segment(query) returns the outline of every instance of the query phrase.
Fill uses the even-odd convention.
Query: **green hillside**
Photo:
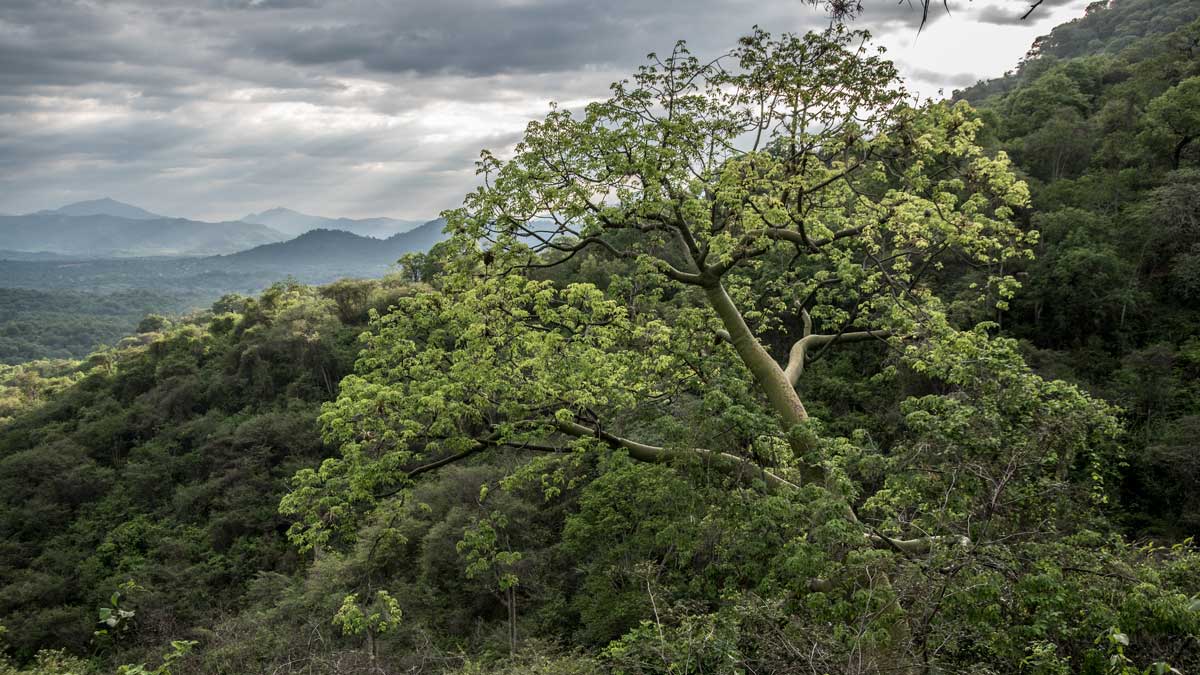
[[[848,673],[1157,675],[1200,671],[1200,445],[1200,23],[1190,2],[1151,3],[1130,0],[1100,7],[1052,35],[1012,75],[959,93],[959,101],[913,104],[898,93],[895,67],[858,49],[858,35],[844,28],[805,37],[749,34],[723,67],[683,52],[647,67],[582,112],[556,108],[529,127],[512,157],[482,156],[485,183],[445,217],[450,240],[406,261],[405,275],[316,286],[281,282],[255,297],[226,295],[208,309],[171,322],[147,320],[138,334],[80,360],[0,366],[0,675],[300,673],[651,675]],[[762,130],[756,149],[739,148],[751,129]],[[327,232],[296,243],[318,252]]]
[[[1022,217],[1027,227],[1041,232],[1035,262],[1022,268],[1024,287],[1004,321],[1006,331],[1033,344],[1030,360],[1045,372],[1084,383],[1090,390],[1123,407],[1129,431],[1125,444],[1134,452],[1127,478],[1125,500],[1141,507],[1126,514],[1134,531],[1184,537],[1200,529],[1195,483],[1200,479],[1192,447],[1200,411],[1200,262],[1200,79],[1200,5],[1192,2],[1153,3],[1129,0],[1094,9],[1084,18],[1057,28],[1042,43],[1041,55],[1025,62],[1016,74],[957,94],[981,109],[992,147],[1008,152],[1022,168],[1032,188],[1032,206]]]

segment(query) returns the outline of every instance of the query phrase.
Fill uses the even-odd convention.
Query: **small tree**
[[[516,589],[520,582],[514,566],[522,560],[522,553],[511,550],[505,530],[509,521],[502,512],[496,511],[489,512],[483,505],[488,493],[488,485],[481,486],[478,503],[484,515],[474,518],[472,524],[464,529],[462,538],[455,547],[466,562],[465,574],[469,580],[484,576],[490,578],[501,595],[501,601],[507,610],[510,652],[515,654],[517,646],[517,620]]]
[[[367,603],[360,601],[359,594],[350,594],[346,595],[340,608],[333,618],[333,624],[339,627],[344,635],[365,635],[367,651],[370,659],[374,661],[377,657],[376,637],[400,627],[402,614],[398,601],[385,590],[379,590]]]

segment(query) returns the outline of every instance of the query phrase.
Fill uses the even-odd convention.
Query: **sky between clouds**
[[[0,0],[0,213],[23,213],[107,195],[161,213],[208,220],[232,219],[278,205],[325,216],[427,218],[458,204],[475,183],[474,162],[483,147],[501,150],[516,142],[527,120],[543,116],[551,99],[571,108],[608,95],[607,84],[630,74],[649,51],[668,52],[676,39],[685,39],[698,56],[717,56],[756,24],[773,33],[819,29],[829,23],[823,13],[800,0],[438,0],[434,2],[379,0]],[[1089,0],[1047,0],[1026,22],[1018,21],[1027,6],[1020,0],[950,0],[951,16],[938,8],[918,36],[919,8],[889,0],[863,0],[866,12],[852,25],[870,30],[897,63],[912,89],[931,97],[1013,69],[1035,37],[1082,13]]]

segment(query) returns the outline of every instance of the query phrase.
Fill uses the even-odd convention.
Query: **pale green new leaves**
[[[839,27],[822,34],[772,36],[757,30],[722,60],[700,62],[680,43],[668,59],[655,58],[632,78],[614,85],[611,99],[589,105],[581,116],[555,107],[543,120],[531,123],[514,156],[505,162],[486,152],[479,166],[486,184],[468,197],[463,208],[447,214],[451,229],[468,241],[491,240],[492,272],[534,263],[534,251],[572,255],[588,247],[638,262],[639,269],[692,285],[738,285],[737,274],[753,275],[758,306],[750,308],[734,294],[755,332],[783,328],[807,298],[809,314],[829,333],[854,319],[855,328],[877,328],[905,334],[920,331],[924,276],[946,256],[964,257],[992,274],[978,297],[1004,303],[1016,284],[1003,273],[1004,261],[1027,256],[1036,237],[1011,223],[1014,209],[1028,204],[1028,188],[1015,178],[1007,155],[988,156],[974,138],[982,123],[966,103],[912,102],[902,89],[894,66],[867,48],[867,35]]]
[[[321,419],[328,441],[341,446],[341,456],[326,460],[318,471],[300,471],[282,509],[301,518],[291,532],[302,545],[326,542],[332,534],[348,535],[357,513],[372,506],[377,496],[404,488],[407,472],[426,460],[487,445],[501,446],[541,440],[552,431],[555,411],[626,408],[655,393],[656,370],[668,371],[675,367],[662,353],[668,330],[659,321],[631,322],[625,309],[587,283],[560,288],[513,274],[481,279],[403,300],[394,312],[375,321],[354,375],[344,378],[338,399],[326,405]]]
[[[365,605],[360,602],[358,594],[347,594],[332,621],[334,625],[339,627],[344,635],[360,635],[367,632],[377,635],[386,633],[400,626],[402,614],[398,601],[386,590],[378,590],[372,601]]]
[[[341,455],[298,475],[282,510],[299,518],[291,534],[306,546],[349,535],[358,516],[383,496],[403,492],[410,474],[427,462],[485,448],[547,443],[559,422],[595,419],[610,425],[641,414],[665,446],[690,424],[668,408],[656,412],[655,401],[683,393],[713,409],[728,410],[748,439],[782,434],[746,366],[729,347],[713,340],[720,323],[704,297],[724,286],[755,339],[771,330],[785,346],[796,340],[802,301],[819,331],[884,329],[895,337],[938,336],[944,311],[924,279],[950,253],[990,271],[1002,302],[1016,283],[1001,273],[1004,261],[1027,255],[1032,239],[1009,220],[1029,196],[1004,155],[987,156],[974,140],[981,123],[966,104],[908,102],[892,65],[866,49],[866,35],[837,28],[819,36],[750,34],[725,61],[701,62],[682,46],[614,86],[611,99],[589,105],[581,117],[559,107],[528,127],[511,160],[484,153],[479,168],[486,182],[447,217],[453,255],[440,291],[403,299],[393,312],[375,320],[359,362],[321,418],[328,442],[341,446]],[[658,276],[651,284],[618,280],[607,293],[589,284],[556,285],[528,278],[525,267],[571,257],[587,247],[633,264],[633,276]]]

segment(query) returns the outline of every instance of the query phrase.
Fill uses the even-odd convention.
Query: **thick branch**
[[[969,546],[971,542],[970,538],[962,535],[936,535],[903,540],[890,538],[879,534],[867,534],[866,537],[873,547],[882,549],[889,548],[909,556],[929,554],[936,545],[956,546]]]
[[[649,463],[657,463],[698,458],[715,467],[731,477],[747,480],[757,477],[762,479],[771,490],[799,490],[799,486],[768,471],[747,459],[726,453],[699,448],[676,450],[646,444],[616,436],[597,427],[593,428],[573,422],[558,421],[558,429],[568,435],[579,437],[596,437],[615,448],[625,449],[632,458]]]
[[[649,463],[658,463],[699,458],[733,477],[745,480],[760,477],[770,490],[786,492],[801,489],[798,485],[768,471],[746,459],[729,454],[698,448],[676,450],[649,445],[611,434],[598,427],[590,427],[573,422],[558,421],[558,427],[563,433],[578,437],[597,437],[614,448],[624,449],[636,460]],[[864,533],[865,538],[873,547],[893,549],[908,556],[928,554],[938,544],[967,546],[971,539],[961,535],[932,536],[909,539],[896,539],[875,533]],[[852,509],[847,505],[847,516],[853,523],[861,523]]]
[[[752,333],[737,308],[718,279],[704,286],[707,298],[722,321],[731,343],[767,397],[774,411],[780,416],[786,429],[806,421],[808,416],[804,406],[795,390],[793,382],[787,379],[784,372]]]
[[[804,369],[808,352],[813,348],[822,347],[833,343],[858,342],[874,339],[882,339],[892,336],[889,331],[868,330],[833,334],[810,334],[795,342],[790,350],[788,362],[784,370],[784,374],[788,382],[794,387]]]

